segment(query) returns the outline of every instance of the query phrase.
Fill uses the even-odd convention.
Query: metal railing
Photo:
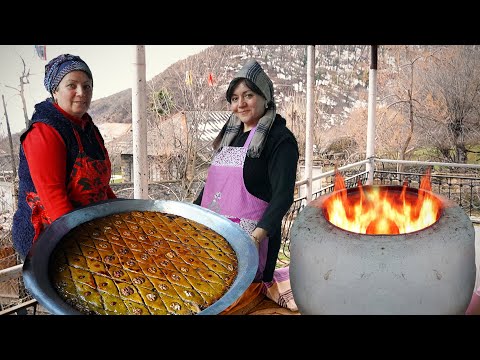
[[[9,314],[26,315],[30,313],[35,315],[37,312],[37,308],[38,302],[25,290],[23,285],[22,270],[23,264],[19,264],[0,270],[0,284],[5,284],[10,281],[14,281],[18,283],[19,295],[17,299],[11,299],[8,301],[2,302],[0,309],[0,315],[11,315]]]

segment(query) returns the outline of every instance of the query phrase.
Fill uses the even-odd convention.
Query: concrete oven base
[[[475,252],[475,231],[472,223],[464,211],[455,203],[438,195],[434,195],[443,201],[444,210],[439,220],[430,227],[410,234],[390,235],[369,235],[352,233],[341,229],[328,222],[323,215],[322,204],[330,194],[313,201],[300,212],[291,229],[290,260],[290,277],[293,294],[300,313],[305,314],[463,314],[469,303],[474,288],[476,277]]]

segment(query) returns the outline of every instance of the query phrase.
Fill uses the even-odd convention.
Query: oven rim
[[[407,233],[391,234],[367,234],[354,232],[340,227],[330,222],[327,218],[325,204],[332,196],[344,190],[338,190],[325,194],[310,202],[309,206],[318,207],[321,211],[323,218],[328,225],[347,233],[354,235],[360,235],[368,237],[381,237],[387,235],[394,238],[410,234],[415,234],[436,226],[445,213],[446,208],[452,206],[452,202],[443,196],[432,191],[410,187],[407,186],[406,191],[417,194],[420,190],[429,194],[440,202],[440,208],[437,220],[433,223],[421,229]],[[403,191],[403,185],[390,185],[383,184],[379,185],[362,185],[365,192],[375,188],[386,188],[394,192],[399,192]],[[356,193],[360,191],[358,186],[347,188],[347,196],[352,193]]]

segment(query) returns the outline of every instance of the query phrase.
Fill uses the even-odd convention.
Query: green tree
[[[163,88],[158,91],[153,91],[151,95],[151,100],[150,107],[152,111],[156,114],[160,116],[167,116],[171,114],[173,109],[174,105],[172,97],[166,88]]]

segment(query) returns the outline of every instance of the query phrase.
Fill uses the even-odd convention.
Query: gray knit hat
[[[266,99],[268,104],[272,102],[274,93],[273,84],[271,80],[257,61],[253,59],[249,59],[245,64],[235,75],[230,83],[226,93],[226,99],[230,104],[233,91],[238,81],[244,78],[248,79],[256,85]]]

